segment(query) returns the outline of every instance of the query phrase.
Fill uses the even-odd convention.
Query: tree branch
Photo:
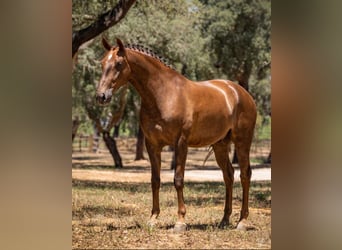
[[[117,23],[122,19],[123,19],[128,12],[130,8],[137,0],[120,0],[118,4],[112,9],[102,14],[98,17],[96,21],[89,26],[83,29],[73,32],[72,37],[72,56],[73,58],[81,45],[86,42],[94,38]]]

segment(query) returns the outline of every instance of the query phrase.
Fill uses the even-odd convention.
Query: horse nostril
[[[103,102],[106,100],[105,94],[103,92],[101,98]]]
[[[97,94],[97,97],[96,98],[99,103],[104,103],[106,99],[106,97],[104,93],[100,93],[102,94]]]

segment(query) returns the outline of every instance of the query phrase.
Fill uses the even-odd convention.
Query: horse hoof
[[[186,223],[178,222],[177,222],[174,227],[173,230],[174,233],[180,233],[185,232],[187,227]]]
[[[218,227],[221,229],[223,229],[228,228],[229,224],[229,222],[224,220],[222,220],[219,225]]]
[[[236,229],[242,231],[247,231],[248,225],[247,226],[247,222],[244,218],[243,220],[241,220],[238,224]]]

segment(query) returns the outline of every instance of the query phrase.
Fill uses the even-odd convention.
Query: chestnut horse
[[[111,99],[112,93],[129,82],[133,85],[141,97],[140,124],[146,139],[146,145],[151,165],[151,177],[153,200],[152,214],[148,224],[153,227],[160,212],[159,199],[161,159],[161,151],[164,146],[169,145],[174,147],[176,163],[174,177],[174,185],[177,192],[178,202],[178,220],[173,230],[182,231],[186,230],[185,218],[186,210],[183,197],[184,173],[188,147],[197,147],[212,146],[217,162],[222,171],[226,189],[224,214],[219,226],[224,227],[229,224],[229,218],[232,212],[232,191],[234,179],[234,170],[229,159],[229,150],[230,142],[234,142],[241,171],[240,175],[243,192],[242,207],[237,228],[246,230],[246,220],[248,216],[248,202],[251,173],[249,156],[256,118],[256,105],[248,92],[237,84],[226,80],[211,80],[196,82],[189,80],[165,64],[150,51],[136,46],[124,46],[121,40],[117,39],[117,47],[112,47],[105,39],[101,40],[107,52],[102,60],[103,75],[98,83],[96,97],[99,104],[107,104]]]

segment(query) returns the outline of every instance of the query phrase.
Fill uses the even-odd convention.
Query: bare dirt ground
[[[113,160],[109,153],[104,150],[99,153],[73,152],[72,157],[73,201],[73,217],[72,221],[73,235],[73,249],[108,249],[141,248],[160,249],[173,248],[197,248],[264,249],[271,248],[271,174],[270,165],[252,164],[253,178],[250,191],[250,213],[249,220],[250,226],[247,232],[236,231],[235,227],[238,221],[241,204],[242,190],[239,181],[239,169],[235,168],[235,181],[233,195],[233,204],[232,225],[223,230],[216,228],[223,214],[225,188],[221,172],[216,163],[214,156],[210,157],[203,167],[203,162],[208,152],[208,149],[190,149],[186,166],[184,195],[187,211],[188,230],[182,234],[173,234],[170,230],[177,219],[177,202],[176,193],[173,186],[173,172],[170,168],[172,153],[166,150],[162,153],[162,161],[160,201],[161,209],[160,221],[157,227],[152,230],[146,226],[150,213],[152,201],[150,183],[150,164],[148,160],[134,161],[134,141],[128,140],[118,142],[119,149],[124,165],[124,169],[113,169]]]

